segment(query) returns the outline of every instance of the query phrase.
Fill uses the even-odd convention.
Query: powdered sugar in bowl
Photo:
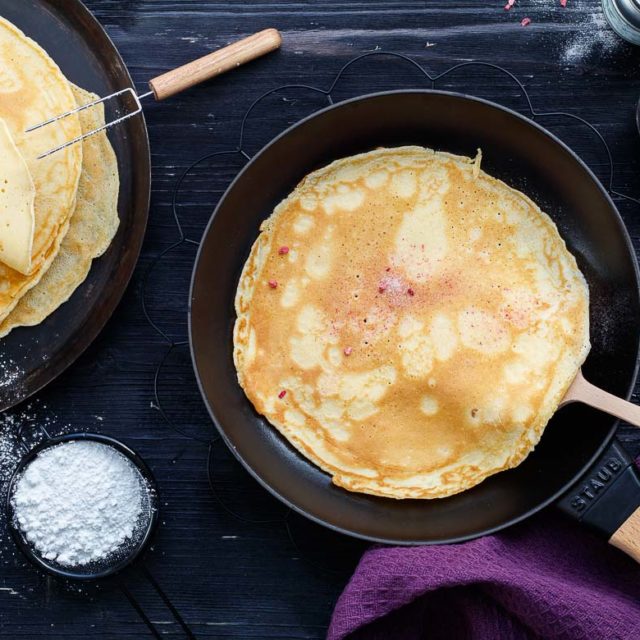
[[[157,493],[151,472],[139,456],[118,441],[98,434],[71,434],[48,440],[29,452],[11,478],[7,499],[9,520],[14,538],[26,555],[37,565],[61,577],[80,579],[95,579],[116,573],[139,556],[149,539],[157,521]]]

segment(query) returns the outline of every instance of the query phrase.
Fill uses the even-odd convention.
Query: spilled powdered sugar
[[[19,395],[22,385],[22,380],[24,376],[24,372],[18,364],[10,357],[4,354],[0,353],[0,396]]]
[[[568,35],[558,52],[559,60],[562,64],[575,65],[592,58],[606,58],[623,46],[623,41],[611,28],[605,17],[600,3],[586,2],[582,0],[567,0],[565,7],[559,0],[517,0],[512,4],[508,3],[501,9],[508,9],[511,18],[520,21],[524,18],[530,18],[533,24],[552,22],[559,25],[566,24]]]
[[[19,422],[15,416],[11,415],[0,415],[0,485],[2,489],[0,497],[1,502],[5,498],[6,486],[13,473],[17,467],[24,452],[18,441],[17,432]]]
[[[56,418],[49,414],[46,405],[36,400],[25,405],[19,409],[4,413],[0,413],[0,503],[4,504],[9,481],[17,468],[26,451],[37,444],[45,435],[45,431],[51,432],[54,428],[58,432],[66,426],[58,424]],[[4,509],[0,508],[0,522],[4,519],[5,513]],[[23,432],[19,435],[21,428]]]
[[[575,36],[569,40],[562,54],[562,61],[569,64],[575,64],[591,56],[596,55],[601,58],[613,53],[623,42],[610,27],[600,8],[599,10],[586,14],[583,22],[578,26],[578,30]]]

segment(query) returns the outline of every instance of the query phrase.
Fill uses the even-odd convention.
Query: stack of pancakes
[[[104,123],[104,114],[100,108],[92,108],[30,133],[24,133],[28,127],[70,110],[95,98],[95,96],[71,84],[44,50],[8,21],[0,18],[0,118],[28,169],[34,189],[31,259],[27,268],[19,271],[0,262],[0,338],[18,326],[38,324],[66,300],[87,276],[92,260],[106,250],[115,234],[119,223],[117,208],[119,184],[116,156],[104,132],[40,160],[38,155]],[[9,158],[0,158],[0,179],[9,172]],[[13,202],[21,195],[12,192]],[[6,240],[0,228],[0,242]]]
[[[301,453],[332,475],[333,482],[349,490],[396,498],[433,498],[447,496],[474,486],[488,476],[519,464],[532,450],[589,351],[588,287],[552,220],[526,196],[480,170],[480,155],[475,160],[416,147],[377,150],[337,161],[307,176],[263,224],[242,274],[237,291],[234,357],[240,383],[252,403]]]

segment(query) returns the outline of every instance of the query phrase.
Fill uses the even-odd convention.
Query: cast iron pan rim
[[[423,540],[405,540],[367,535],[327,522],[295,504],[272,487],[244,460],[223,429],[207,396],[196,362],[192,318],[192,304],[197,273],[204,244],[217,215],[228,194],[243,177],[245,173],[259,157],[268,152],[271,146],[300,126],[334,109],[353,103],[394,95],[420,94],[449,96],[483,104],[506,113],[535,128],[554,142],[585,171],[601,192],[614,214],[616,224],[621,232],[633,264],[637,291],[640,298],[640,273],[634,248],[625,225],[610,195],[593,172],[574,151],[555,135],[527,117],[514,110],[489,100],[457,92],[427,89],[411,89],[376,92],[355,97],[336,103],[315,112],[298,121],[276,136],[251,158],[230,184],[216,206],[203,233],[194,264],[189,292],[188,319],[189,342],[192,363],[198,387],[212,421],[226,445],[240,463],[258,483],[290,509],[331,530],[360,539],[378,543],[405,546],[458,543],[493,534],[524,520],[555,502],[577,481],[581,478],[610,443],[616,431],[619,420],[615,421],[595,453],[583,467],[555,493],[525,513],[495,526],[471,534],[447,538]],[[631,397],[639,371],[640,341],[636,351],[636,362],[628,391],[625,395],[627,400]]]
[[[43,440],[23,457],[9,480],[5,502],[5,507],[8,518],[8,526],[13,539],[17,546],[29,561],[39,568],[56,577],[79,581],[89,581],[111,576],[119,573],[131,564],[142,555],[157,527],[159,516],[159,498],[157,482],[153,473],[144,460],[137,453],[122,442],[114,438],[102,434],[86,432],[64,434]],[[127,458],[137,469],[149,486],[149,499],[150,513],[149,522],[145,532],[138,545],[133,552],[112,566],[98,573],[82,575],[69,570],[62,569],[48,563],[33,551],[14,521],[14,510],[11,500],[15,484],[24,470],[37,456],[40,452],[56,445],[79,440],[92,441],[111,446]]]
[[[113,298],[101,320],[95,324],[91,330],[87,330],[85,325],[70,346],[70,353],[63,359],[59,359],[55,364],[48,368],[48,375],[37,385],[29,388],[20,398],[18,402],[11,405],[7,409],[23,402],[49,385],[74,363],[88,348],[100,334],[114,313],[126,291],[133,275],[139,257],[146,232],[151,194],[151,161],[149,139],[144,114],[142,110],[136,117],[141,119],[143,135],[142,143],[147,152],[136,158],[136,162],[145,163],[142,168],[147,176],[147,193],[144,204],[144,211],[137,214],[145,216],[143,222],[139,239],[131,254],[133,263],[127,274],[123,279],[121,290]],[[92,22],[94,26],[101,34],[116,55],[121,58],[118,49],[102,25],[85,6],[81,0],[65,0],[64,12],[68,14],[78,13],[82,19]],[[127,85],[135,91],[136,87],[123,60],[122,67]],[[55,2],[56,6],[61,6],[59,2]],[[68,6],[72,1],[74,6]]]

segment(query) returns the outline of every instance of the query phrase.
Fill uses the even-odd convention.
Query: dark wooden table
[[[177,346],[169,353],[159,373],[159,397],[171,422],[188,435],[179,434],[154,407],[153,376],[168,347],[144,318],[141,302],[142,281],[152,259],[178,239],[169,204],[177,176],[194,160],[208,152],[236,147],[242,114],[258,95],[281,84],[300,82],[327,87],[343,63],[363,52],[385,50],[405,53],[437,73],[460,61],[481,60],[506,66],[526,84],[536,108],[571,111],[594,123],[612,146],[616,189],[640,197],[640,143],[633,118],[640,87],[640,51],[620,42],[603,26],[599,0],[569,0],[566,10],[555,0],[520,0],[510,13],[502,9],[503,0],[442,0],[438,2],[317,1],[89,0],[88,4],[116,42],[139,88],[153,75],[259,29],[276,25],[285,37],[282,51],[203,87],[146,110],[152,149],[154,183],[149,227],[140,263],[128,292],[103,334],[75,365],[18,414],[52,421],[52,430],[93,429],[121,438],[144,456],[159,479],[162,502],[161,523],[146,564],[197,638],[323,638],[333,605],[366,544],[336,535],[291,514],[284,520],[284,509],[247,475],[220,443],[206,444],[215,434],[198,394],[186,346]],[[151,638],[144,622],[116,584],[71,589],[43,576],[26,564],[3,530],[0,578],[0,638]],[[187,339],[186,302],[195,246],[186,244],[168,253],[150,274],[146,299],[151,315],[175,342]],[[217,200],[242,164],[239,158],[205,164],[186,180],[179,211],[188,237],[198,239]],[[253,152],[288,125],[325,104],[321,98],[301,91],[288,91],[263,101],[248,124],[246,149]],[[427,86],[411,66],[379,57],[361,62],[347,73],[334,95],[337,99],[382,89]],[[523,110],[525,102],[513,82],[496,71],[474,69],[449,77],[440,87],[472,93]],[[557,117],[543,122],[570,144],[604,180],[608,177],[606,155],[593,134],[580,125]],[[183,632],[139,569],[122,578],[149,618],[167,636],[184,637]],[[635,245],[640,250],[640,207],[616,198]],[[640,452],[640,434],[623,426],[619,434],[634,453]],[[216,497],[210,491],[207,472],[209,450]],[[524,16],[533,20],[526,28],[519,24]]]

